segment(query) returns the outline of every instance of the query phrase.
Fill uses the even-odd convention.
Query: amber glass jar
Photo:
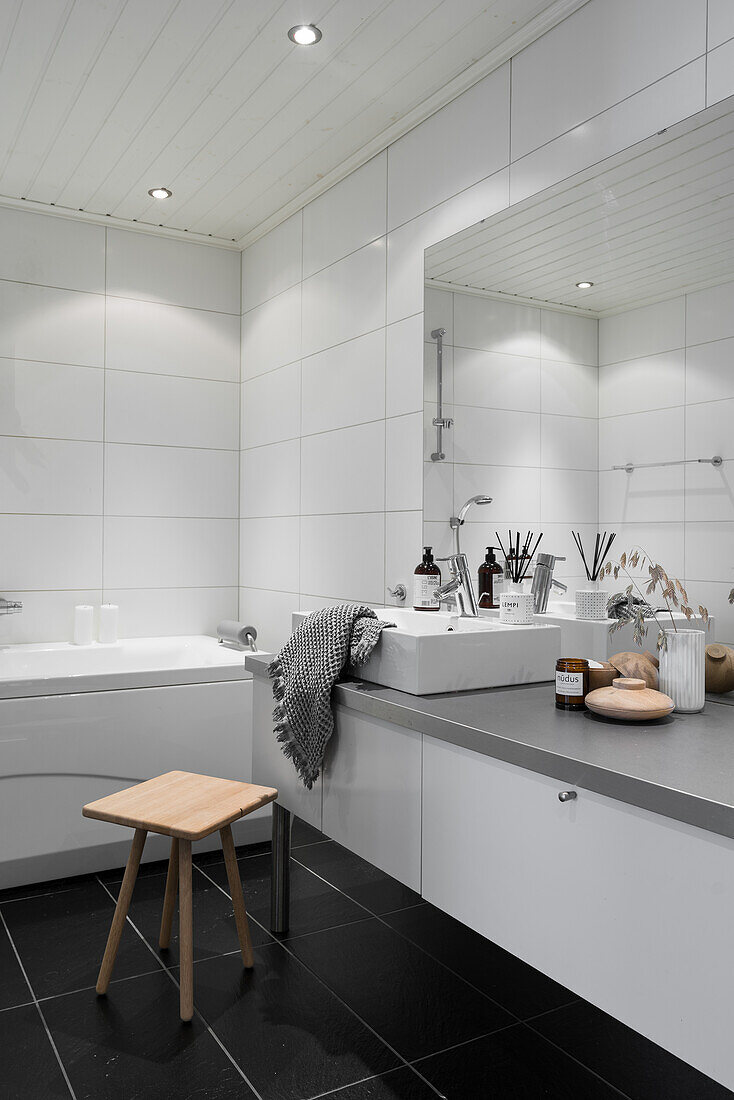
[[[557,708],[567,710],[583,710],[585,706],[585,698],[589,690],[589,667],[588,660],[580,658],[559,658],[556,663],[555,704]]]

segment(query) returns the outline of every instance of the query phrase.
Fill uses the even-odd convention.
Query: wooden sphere
[[[734,650],[726,646],[718,644],[711,644],[706,647],[705,668],[705,682],[706,690],[713,693],[724,693],[734,690]]]
[[[606,717],[626,721],[649,721],[668,716],[673,710],[675,704],[670,697],[646,686],[645,680],[638,678],[625,677],[616,679],[610,687],[601,688],[589,693],[585,700],[587,708]]]
[[[657,660],[651,653],[631,651],[633,652],[623,652],[610,657],[609,661],[618,671],[621,677],[642,679],[648,688],[657,689],[659,684],[659,679],[657,665]]]

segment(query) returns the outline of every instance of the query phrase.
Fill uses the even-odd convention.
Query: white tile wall
[[[385,222],[387,175],[387,152],[383,152],[352,173],[328,192],[310,203],[303,212],[303,278],[308,277],[383,236],[385,232]]]
[[[385,420],[381,420],[371,423],[303,437],[301,443],[301,493],[300,510],[302,515],[352,512],[357,505],[361,511],[383,512],[385,508],[385,469],[386,459]],[[390,445],[388,440],[387,461],[390,462]]]
[[[300,402],[301,398],[301,363],[293,363],[246,381],[241,385],[242,397],[241,428],[243,440],[249,448],[295,438],[300,434],[301,416]]]
[[[301,281],[302,259],[302,215],[299,211],[253,245],[242,256],[242,313],[246,312],[295,285]]]
[[[377,420],[385,416],[385,334],[383,328],[342,343],[304,359],[302,365],[302,425],[304,434],[326,431],[343,426]]]
[[[385,326],[385,241],[382,237],[305,280],[303,284],[302,317],[302,354],[306,356]]]
[[[23,600],[24,612],[3,622],[0,642],[69,639],[75,603],[113,601],[119,604],[122,635],[214,631],[218,619],[237,614],[239,391],[239,256],[222,250],[165,240],[23,211],[0,210],[0,537],[3,547],[0,593]]]

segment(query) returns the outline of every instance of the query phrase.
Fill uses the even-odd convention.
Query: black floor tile
[[[194,958],[199,959],[238,950],[239,944],[231,900],[196,868],[192,877]],[[178,941],[179,916],[177,907],[174,915],[170,948],[164,952],[160,950],[158,943],[166,880],[165,874],[142,878],[136,883],[128,916],[150,945],[167,965],[175,965],[179,962]],[[271,941],[271,937],[253,922],[250,922],[251,937],[255,946]],[[116,898],[120,884],[113,884],[108,887]],[[151,959],[147,969],[153,969],[155,960]]]
[[[461,980],[401,936],[373,917],[360,923],[293,940],[288,946],[375,1030],[406,1059],[411,1060],[515,1022],[505,1011]]]
[[[240,845],[236,846],[236,850],[238,858],[245,858],[258,855],[269,854],[271,850],[271,846],[270,841],[264,841],[254,844]],[[192,854],[193,862],[199,866],[206,867],[212,864],[223,863],[224,859],[221,848],[216,848],[210,851],[198,853],[195,850]]]
[[[43,1011],[78,1100],[184,1100],[195,1097],[210,1100],[248,1100],[254,1096],[238,1071],[198,1018],[185,1025],[180,1022],[178,989],[162,971],[113,985],[106,997],[97,997],[93,991],[84,991],[43,1002]]]
[[[17,960],[16,956],[4,927],[0,923],[0,1009],[25,1004],[32,1000],[32,996]]]
[[[363,909],[292,860],[291,867],[290,906],[290,927],[286,938],[364,919],[366,915]],[[270,927],[270,902],[271,860],[269,855],[238,860],[242,879],[246,907],[251,916],[266,928]],[[206,873],[227,891],[229,890],[224,864],[205,867]]]
[[[291,846],[294,848],[322,842],[328,840],[327,836],[308,823],[298,817],[294,817],[292,826],[291,837]]]
[[[264,1100],[302,1100],[395,1067],[397,1058],[286,950],[276,943],[256,950],[255,969],[244,971],[238,956],[225,956],[200,962],[194,967],[195,1003],[209,1024],[235,1059]]]
[[[295,855],[296,859],[375,914],[382,914],[420,903],[422,899],[413,891],[333,841],[299,849]]]
[[[35,1004],[0,1012],[0,1094],[4,1100],[57,1100],[70,1100],[70,1093]]]
[[[416,1067],[448,1100],[485,1100],[570,1100],[620,1100],[619,1093],[524,1026],[519,1025],[419,1061]],[[664,1093],[660,1093],[656,1100],[669,1100]]]
[[[167,873],[168,864],[168,858],[161,860],[156,860],[141,864],[138,870],[137,880],[150,876],[154,876]],[[122,882],[126,867],[122,866],[100,872],[98,876],[100,880],[104,882],[108,885],[116,885]]]
[[[436,1093],[410,1069],[404,1068],[353,1085],[322,1098],[322,1100],[437,1100]]]
[[[0,890],[0,905],[5,902],[39,896],[45,894],[54,893],[75,888],[80,885],[93,880],[94,876],[89,874],[78,876],[62,878],[14,887],[7,888]]]
[[[619,1089],[633,1100],[723,1100],[733,1097],[731,1092],[636,1032],[584,1001],[558,1010],[532,1022],[531,1026]]]
[[[573,1002],[578,999],[574,994],[511,954],[433,906],[426,903],[384,917],[385,921],[411,941],[431,954],[519,1018],[524,1019]]]
[[[3,906],[3,914],[36,996],[40,998],[95,985],[114,910],[114,903],[101,885],[93,879],[71,889],[31,899],[18,901]],[[116,980],[155,969],[156,961],[130,926],[126,925],[122,937],[113,976]]]

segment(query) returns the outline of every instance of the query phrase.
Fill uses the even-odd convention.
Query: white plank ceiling
[[[19,200],[240,242],[253,238],[383,147],[584,2],[580,0],[309,0],[4,0],[0,2],[0,199]],[[324,35],[320,44],[309,48],[296,48],[285,36],[290,26],[303,22],[317,23]],[[175,194],[164,203],[155,203],[146,193],[153,186],[168,186]]]
[[[601,314],[613,313],[684,292],[734,279],[734,96],[690,119],[430,248],[426,254],[426,277],[432,284],[539,300]],[[578,290],[574,284],[585,279],[594,283],[592,289]]]

